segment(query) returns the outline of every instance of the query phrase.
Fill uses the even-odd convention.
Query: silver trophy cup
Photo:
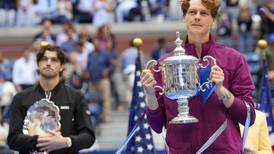
[[[183,41],[180,38],[180,34],[181,33],[177,32],[177,38],[175,41],[176,47],[173,55],[160,62],[159,68],[154,67],[157,65],[157,61],[151,59],[146,65],[146,69],[151,69],[156,72],[161,72],[162,76],[163,87],[155,86],[155,88],[159,88],[162,90],[162,94],[165,94],[168,98],[173,100],[177,100],[178,106],[178,115],[171,120],[170,123],[175,124],[181,124],[194,123],[198,122],[198,119],[190,115],[189,112],[188,98],[194,96],[200,90],[204,90],[199,82],[198,71],[197,71],[199,67],[207,67],[212,61],[215,66],[216,60],[210,56],[204,56],[203,61],[207,62],[205,66],[199,64],[199,60],[195,57],[190,55],[185,55],[185,49],[181,45]]]

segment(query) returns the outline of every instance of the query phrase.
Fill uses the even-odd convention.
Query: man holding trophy
[[[253,124],[255,119],[255,113],[252,93],[255,87],[252,81],[251,75],[248,69],[248,65],[241,53],[231,48],[216,43],[210,34],[211,27],[214,23],[220,3],[219,0],[182,0],[181,7],[183,14],[183,18],[186,25],[187,33],[184,48],[180,47],[182,42],[178,37],[175,42],[177,46],[173,52],[166,55],[158,60],[156,64],[150,65],[148,64],[141,74],[141,81],[143,85],[147,101],[147,116],[152,129],[158,133],[161,133],[163,129],[166,129],[166,152],[172,154],[202,154],[239,154],[243,153],[243,146],[238,123],[248,126]],[[203,65],[207,63],[209,67]],[[198,67],[196,63],[199,63]]]
[[[95,136],[90,123],[89,117],[87,114],[87,105],[83,95],[78,91],[66,86],[61,76],[64,69],[65,55],[61,48],[50,45],[46,45],[41,48],[37,54],[37,61],[39,77],[40,77],[39,82],[33,87],[27,89],[17,94],[13,99],[11,107],[10,128],[8,138],[8,144],[11,149],[16,150],[23,154],[28,153],[46,153],[67,154],[78,153],[78,151],[84,148],[88,148],[95,142]]]

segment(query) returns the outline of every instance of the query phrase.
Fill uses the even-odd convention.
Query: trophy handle
[[[216,59],[214,57],[210,56],[204,56],[202,60],[206,62],[206,65],[203,66],[202,64],[199,64],[200,67],[205,68],[212,63],[210,63],[211,61],[213,64],[213,66],[217,64],[216,61]]]
[[[158,69],[155,69],[154,65],[155,67],[157,65],[157,61],[155,60],[149,60],[145,65],[145,69],[151,69],[155,72],[160,72],[160,71],[159,67]]]
[[[149,60],[145,65],[145,69],[151,69],[155,72],[160,72],[161,71],[160,68],[155,69],[156,64],[157,66],[157,61],[155,60]],[[163,87],[157,85],[153,88],[158,89],[160,89],[159,94],[160,95],[162,96],[164,94],[164,90]]]
[[[153,88],[158,89],[160,89],[159,94],[160,96],[164,95],[164,91],[163,87],[157,85]]]
[[[203,66],[200,62],[199,65],[201,68],[205,68],[209,66],[208,65],[214,64],[212,66],[216,65],[217,63],[216,64],[216,59],[214,57],[210,56],[204,56],[202,60],[206,62],[205,66],[204,64]],[[201,85],[199,81],[198,84],[199,90],[203,92],[207,90],[205,89],[211,87],[215,84],[211,82],[213,81],[210,81],[210,79],[208,79],[207,82],[205,82],[202,84]]]

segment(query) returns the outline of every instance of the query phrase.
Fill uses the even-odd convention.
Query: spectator
[[[1,109],[0,110],[0,153],[12,153],[11,149],[10,151],[7,145],[7,139],[9,128],[9,126],[7,122],[6,124],[3,120],[3,115]]]
[[[225,6],[229,14],[232,18],[232,22],[235,22],[237,18],[239,11],[239,0],[225,0]]]
[[[139,20],[143,20],[143,17],[141,9],[140,9],[136,0],[119,0],[119,1],[118,5],[116,9],[116,13],[117,23],[121,23],[127,21],[125,22],[129,22],[137,20],[136,18],[139,18]]]
[[[94,91],[98,92],[102,95],[103,101],[102,115],[101,116],[103,122],[110,122],[111,120],[111,104],[110,99],[111,95],[110,90],[110,72],[112,72],[111,60],[109,56],[108,51],[100,50],[100,46],[99,41],[98,39],[94,39],[94,43],[95,49],[94,51],[90,53],[88,57],[87,70],[89,77],[89,82],[90,82],[89,86],[89,90],[90,92],[94,92]]]
[[[38,14],[38,0],[19,0],[19,3],[17,12],[17,16],[16,25],[19,26],[34,26],[38,24],[42,21],[42,19]]]
[[[16,87],[17,92],[23,91],[22,90],[32,86],[36,83],[37,79],[37,68],[35,62],[33,58],[31,58],[31,53],[29,49],[24,49],[23,54],[23,56],[18,59],[14,62],[12,76],[12,80]]]
[[[220,14],[220,18],[218,22],[217,30],[217,34],[219,38],[219,41],[220,43],[228,46],[232,46],[232,40],[231,42],[232,36],[232,20],[228,12],[224,9],[225,10],[222,10]]]
[[[75,28],[73,27],[68,27],[67,32],[67,40],[61,44],[61,47],[65,52],[68,57],[68,53],[69,54],[75,50],[75,47],[78,41],[78,37],[76,38],[77,33]]]
[[[52,22],[49,18],[45,18],[47,19],[44,19],[43,23],[43,27],[42,31],[34,36],[33,42],[45,41],[49,41],[50,44],[55,43],[56,39],[55,33],[54,35],[52,32]]]
[[[243,3],[240,7],[239,15],[238,16],[237,20],[238,24],[239,40],[239,51],[244,53],[249,52],[253,52],[253,43],[252,26],[252,17],[250,9],[248,3]]]
[[[149,0],[150,11],[152,18],[152,20],[159,22],[163,22],[165,19],[165,14],[166,16],[165,9],[165,4],[166,0]]]
[[[169,52],[166,46],[166,42],[165,38],[159,38],[157,41],[157,47],[152,51],[152,55],[151,57],[156,60],[157,60],[161,57]]]
[[[3,112],[3,114],[8,114],[9,107],[13,97],[16,93],[16,90],[14,84],[11,82],[6,80],[4,72],[0,72],[0,110],[4,111]],[[8,120],[8,115],[3,115],[4,118],[3,118],[6,123],[9,119]]]
[[[11,81],[12,79],[12,66],[13,68],[12,64],[13,65],[11,61],[9,59],[5,58],[6,57],[2,54],[4,53],[0,51],[0,71],[4,73],[7,80]]]
[[[262,17],[262,27],[261,25],[262,31],[262,35],[268,37],[266,36],[270,35],[274,33],[274,2],[271,0],[267,0],[266,3],[266,4],[262,9],[261,7],[262,14],[263,12]]]
[[[78,23],[92,23],[93,15],[93,4],[94,0],[78,0],[76,4],[75,12],[74,16],[75,14],[75,21]]]
[[[71,0],[57,0],[57,17],[55,19],[56,23],[60,23],[63,24],[68,21],[70,21],[71,23],[73,15],[72,14],[72,5]]]
[[[63,76],[67,84],[72,87],[76,89],[81,90],[83,82],[83,72],[79,63],[77,60],[77,56],[75,52],[69,54],[68,58],[68,62],[64,65],[65,69],[63,73]]]
[[[38,13],[39,15],[42,19],[42,21],[46,19],[50,19],[53,22],[57,15],[57,0],[38,0]]]
[[[62,32],[57,35],[56,45],[60,46],[65,42],[68,40],[68,33],[69,29],[75,29],[75,28],[71,22],[67,21],[66,20],[63,24],[63,28]],[[73,37],[73,40],[78,40],[78,34],[76,33],[74,33],[72,37]]]
[[[6,26],[9,27],[14,26],[16,22],[17,3],[17,0],[1,0],[0,5],[0,17],[1,15],[0,22],[0,27]]]
[[[112,6],[110,1],[108,0],[94,0],[93,9],[93,23],[95,26],[99,26],[103,25],[107,23],[112,23],[113,21],[113,16],[112,12],[113,10],[113,6]]]

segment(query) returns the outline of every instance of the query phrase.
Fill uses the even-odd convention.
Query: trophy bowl
[[[189,111],[188,98],[196,95],[199,90],[203,91],[202,84],[201,86],[199,80],[198,69],[201,67],[205,68],[210,64],[209,60],[213,60],[213,64],[216,64],[216,60],[210,56],[204,56],[203,61],[207,62],[207,66],[203,66],[202,64],[199,64],[199,60],[195,57],[190,55],[185,55],[185,49],[181,46],[182,42],[180,38],[180,34],[181,33],[177,32],[177,38],[175,41],[176,47],[173,54],[169,57],[160,62],[159,67],[155,68],[158,62],[154,60],[150,60],[146,65],[146,69],[151,69],[155,72],[161,72],[162,78],[163,87],[157,85],[154,87],[162,90],[161,94],[165,94],[169,99],[176,100],[178,107],[178,115],[169,122],[172,124],[182,124],[195,123],[199,121],[196,117],[190,115]]]
[[[27,114],[24,120],[23,129],[23,133],[27,135],[33,136],[34,135],[42,135],[46,134],[48,130],[52,130],[60,128],[61,124],[60,123],[60,119],[59,108],[53,102],[48,99],[42,99],[36,102],[28,109]]]

